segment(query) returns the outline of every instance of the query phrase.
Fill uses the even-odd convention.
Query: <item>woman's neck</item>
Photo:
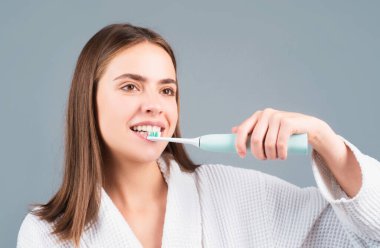
[[[148,202],[161,202],[166,200],[167,189],[167,185],[156,161],[151,162],[142,164],[140,163],[116,163],[114,162],[105,164],[105,179],[104,188],[116,205],[124,209],[137,209],[144,208]]]

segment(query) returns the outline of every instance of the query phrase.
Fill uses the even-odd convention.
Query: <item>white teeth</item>
[[[154,132],[160,132],[160,127],[154,126],[153,129]]]
[[[132,127],[132,130],[137,131],[153,132],[158,132],[162,129],[160,127],[156,126],[143,125],[141,126],[136,126]]]

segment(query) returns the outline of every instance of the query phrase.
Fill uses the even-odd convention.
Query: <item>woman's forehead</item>
[[[174,80],[176,79],[176,75],[174,66],[172,60],[170,56],[164,49],[157,45],[148,42],[144,42],[125,49],[119,52],[112,58],[107,67],[105,73],[110,77],[114,79],[120,75],[128,73],[133,74],[141,75],[147,78],[156,78],[154,79],[170,78]]]

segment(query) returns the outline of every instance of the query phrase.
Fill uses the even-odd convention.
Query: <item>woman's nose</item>
[[[151,104],[147,105],[144,105],[143,110],[144,112],[152,114],[158,114],[162,112],[162,108],[159,105],[155,104]]]
[[[158,114],[162,112],[162,106],[158,97],[154,96],[150,95],[152,96],[147,97],[144,101],[142,109],[143,109],[143,112],[153,114]]]

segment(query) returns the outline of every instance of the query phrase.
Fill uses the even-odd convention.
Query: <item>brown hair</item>
[[[138,27],[128,24],[113,24],[103,28],[92,37],[84,47],[78,59],[72,81],[68,101],[65,134],[64,174],[62,183],[57,192],[48,203],[39,205],[32,213],[53,224],[53,234],[57,235],[62,240],[72,240],[75,245],[79,245],[80,238],[85,228],[95,222],[100,204],[100,197],[103,174],[104,143],[101,138],[97,122],[96,97],[97,84],[110,60],[120,51],[142,42],[149,42],[163,48],[170,56],[177,72],[176,60],[170,45],[157,33],[146,28]],[[185,172],[193,172],[199,165],[194,164],[187,154],[182,144],[174,143],[169,143],[163,152],[162,157],[167,162],[171,159],[175,160]],[[178,119],[173,137],[181,137]],[[179,90],[177,90],[176,99],[179,113],[180,106]]]

